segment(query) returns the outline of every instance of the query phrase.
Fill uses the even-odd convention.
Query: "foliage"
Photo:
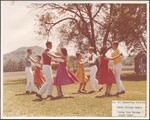
[[[35,10],[36,17],[38,30],[38,34],[45,39],[48,40],[50,35],[51,35],[53,30],[58,32],[56,33],[59,37],[60,41],[60,45],[64,44],[75,43],[75,48],[83,52],[85,52],[89,46],[93,46],[95,50],[95,54],[97,50],[98,51],[101,46],[105,45],[109,48],[112,40],[124,41],[128,47],[130,53],[137,51],[142,50],[146,51],[146,14],[146,4],[101,4],[103,3],[95,4],[87,3],[73,4],[67,3],[69,4],[63,3],[59,4],[51,3],[45,3],[43,4],[39,3],[35,3],[29,6]]]
[[[8,60],[4,63],[3,67],[3,71],[6,72],[11,72],[20,71],[24,71],[25,70],[25,66],[24,61],[23,59],[15,60],[17,59],[6,59]],[[74,71],[75,67],[75,57],[73,56],[68,56],[67,65],[68,68],[72,71]],[[52,63],[52,68],[53,70],[57,70],[59,65],[59,63]],[[34,66],[33,64],[33,71],[35,67]]]
[[[59,65],[58,63],[53,63],[52,65],[52,69],[55,70],[57,70]]]
[[[112,37],[112,39],[120,41],[124,41],[126,43],[127,47],[130,52],[137,52],[141,50],[146,52],[147,49],[145,48],[147,47],[146,42],[146,31],[147,27],[146,13],[147,15],[146,8],[146,4],[133,4],[135,5],[129,4],[115,4],[111,6],[113,7],[112,16],[113,21],[111,24],[110,30]]]
[[[75,71],[76,67],[76,57],[74,56],[68,56],[67,62],[67,66],[69,70],[70,69],[73,73]]]
[[[128,57],[128,58],[122,61],[122,65],[125,66],[133,66],[134,64],[134,58],[132,57]]]
[[[20,71],[24,71],[25,70],[24,61],[23,59],[17,60],[19,61],[9,59],[9,60],[4,63],[3,68],[4,73],[5,72],[9,72]]]

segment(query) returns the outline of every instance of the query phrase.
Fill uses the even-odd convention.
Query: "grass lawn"
[[[74,117],[72,116],[81,117],[111,117],[112,114],[111,109],[112,104],[112,100],[142,100],[146,101],[146,81],[128,81],[124,80],[123,83],[126,89],[126,94],[122,95],[118,97],[102,98],[96,98],[95,96],[99,95],[103,95],[105,92],[105,86],[104,84],[104,89],[100,92],[96,92],[92,94],[71,94],[77,91],[79,84],[67,85],[62,87],[65,96],[66,95],[70,95],[74,98],[65,98],[57,100],[54,100],[46,99],[42,101],[32,101],[36,99],[35,95],[24,95],[16,96],[16,94],[24,93],[25,91],[25,86],[26,80],[24,79],[19,79],[17,80],[4,80],[3,85],[3,117],[12,117],[10,116],[16,117],[14,116],[21,117],[28,117],[32,116],[36,117],[40,116],[41,117],[70,117],[68,116]],[[116,85],[114,84],[112,88],[112,93],[116,93]],[[53,88],[53,95],[55,96],[57,95],[55,85]],[[89,81],[85,89],[90,90],[90,88]],[[43,97],[46,97],[47,93],[46,91]]]

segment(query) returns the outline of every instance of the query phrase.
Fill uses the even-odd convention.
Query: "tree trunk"
[[[110,23],[106,31],[103,41],[103,46],[107,46],[106,45],[108,39],[108,36],[110,31]]]
[[[113,6],[114,5],[110,4],[110,13],[109,24],[106,31],[103,41],[103,46],[107,46],[106,45],[108,38],[108,37],[110,30],[110,29],[112,22],[110,19],[112,15],[112,12]]]
[[[76,7],[79,12],[81,20],[82,21],[85,28],[85,35],[88,39],[91,46],[92,46],[93,42],[92,43],[91,35],[89,31],[88,24],[84,18],[81,12],[79,7],[76,5]]]
[[[97,52],[96,47],[95,40],[94,27],[92,15],[91,10],[92,6],[89,4],[87,4],[86,7],[87,9],[90,22],[91,34],[91,41],[90,39],[91,43],[90,43],[93,48],[94,46],[94,53],[97,54],[96,50]]]

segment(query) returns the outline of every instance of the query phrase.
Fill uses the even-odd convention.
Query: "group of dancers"
[[[48,41],[47,43],[46,41],[46,48],[42,55],[37,55],[35,61],[32,57],[32,49],[27,49],[27,54],[25,58],[25,71],[27,79],[26,88],[26,94],[36,94],[36,98],[37,97],[41,100],[43,99],[42,96],[46,90],[48,90],[47,97],[53,99],[62,98],[64,97],[61,86],[64,85],[76,83],[80,83],[77,93],[83,93],[83,92],[91,94],[95,92],[97,86],[100,92],[103,88],[102,84],[106,84],[106,89],[105,96],[112,96],[111,91],[112,84],[114,83],[116,84],[118,89],[116,94],[119,95],[119,94],[123,94],[125,93],[125,89],[120,79],[122,68],[122,63],[121,65],[122,57],[122,52],[121,54],[118,48],[118,42],[116,41],[112,42],[112,47],[113,51],[112,56],[111,58],[106,57],[107,49],[106,47],[102,47],[100,50],[99,65],[97,68],[97,58],[98,58],[94,52],[94,48],[93,47],[89,47],[88,52],[88,57],[85,59],[83,59],[82,54],[79,52],[76,53],[77,61],[77,69],[75,73],[73,73],[68,69],[66,65],[67,63],[67,49],[63,47],[61,48],[60,49],[60,56],[55,54],[51,51],[52,47],[52,42]],[[91,91],[87,92],[86,91],[85,87],[88,80],[88,78],[85,73],[84,66],[84,64],[88,64],[90,71],[89,75],[90,75],[89,79],[91,88]],[[55,77],[53,77],[52,70],[52,61],[54,61],[59,62],[59,66]],[[58,96],[54,97],[52,95],[52,90],[54,84],[57,88]],[[113,72],[108,66],[108,64],[109,60],[113,60]],[[35,67],[34,74],[32,71],[32,63],[34,63]],[[34,85],[36,85],[38,90],[39,91],[35,92]],[[98,76],[98,81],[96,78],[97,74]]]

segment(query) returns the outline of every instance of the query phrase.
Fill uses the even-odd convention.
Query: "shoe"
[[[125,94],[125,91],[124,90],[120,92],[115,93],[119,95],[120,94]]]
[[[100,93],[103,88],[102,86],[99,90]]]
[[[31,94],[36,94],[36,92],[34,91],[32,91]]]
[[[105,96],[107,97],[111,97],[113,95],[109,93],[107,93],[105,91]]]
[[[51,97],[51,101],[52,100],[60,99],[64,97],[64,95],[60,95],[62,96]]]
[[[86,90],[84,89],[81,90],[84,92],[86,92]]]
[[[125,91],[124,90],[119,93],[121,94],[125,94]]]
[[[29,94],[31,92],[27,91],[26,90],[26,94]]]
[[[55,98],[59,99],[64,97],[64,95],[60,95],[62,96],[58,96]]]
[[[95,92],[96,91],[92,91],[88,92],[88,94],[91,94]]]
[[[43,99],[41,95],[37,93],[36,95],[39,99]]]
[[[83,93],[80,91],[76,92],[79,93]]]
[[[47,98],[52,98],[54,96],[51,95],[47,95]]]

